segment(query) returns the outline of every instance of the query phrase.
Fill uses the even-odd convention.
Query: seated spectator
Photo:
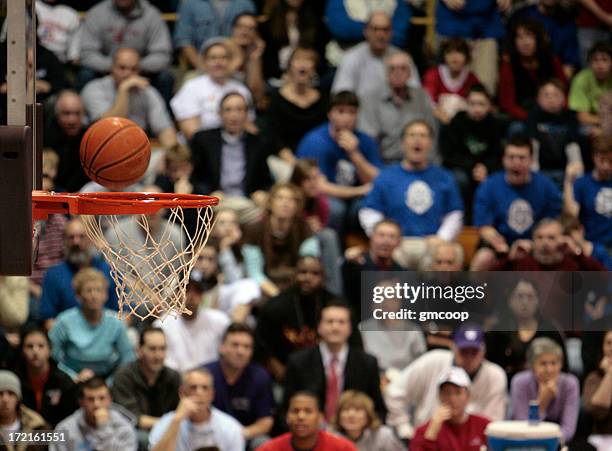
[[[351,309],[346,303],[336,301],[329,303],[321,308],[317,331],[321,339],[318,346],[295,352],[290,356],[287,364],[283,406],[286,410],[289,406],[289,401],[293,394],[302,390],[307,390],[317,394],[320,404],[324,406],[325,419],[330,423],[336,412],[338,401],[342,391],[350,389],[361,390],[373,400],[377,414],[382,418],[386,415],[386,409],[380,390],[379,369],[376,358],[347,343],[352,331]]]
[[[267,204],[267,212],[262,220],[245,228],[245,245],[243,249],[243,253],[247,275],[259,284],[264,294],[269,297],[276,296],[280,290],[288,286],[291,282],[295,273],[297,261],[300,256],[308,255],[319,256],[321,252],[319,242],[302,218],[303,195],[299,189],[293,185],[286,183],[274,185],[270,192]]]
[[[176,408],[179,402],[178,391],[181,381],[180,374],[164,365],[167,352],[166,339],[162,329],[147,326],[140,333],[139,344],[137,352],[139,359],[119,367],[115,373],[111,393],[114,402],[128,410],[135,417],[138,437],[140,448],[146,449],[150,430],[158,422],[162,415]]]
[[[212,39],[205,42],[201,50],[201,55],[204,74],[186,81],[170,102],[171,107],[180,130],[187,140],[191,140],[196,132],[200,130],[207,130],[219,128],[222,124],[221,109],[221,100],[230,93],[236,92],[242,95],[247,101],[247,105],[251,105],[251,94],[246,86],[232,79],[229,66],[230,53],[225,41],[218,39]],[[251,111],[249,119],[254,119],[254,115]]]
[[[406,125],[402,133],[402,144],[404,155],[402,162],[384,169],[375,180],[371,191],[363,202],[363,207],[359,213],[360,222],[366,233],[371,232],[373,225],[384,218],[392,218],[402,226],[403,242],[395,252],[395,258],[402,267],[415,269],[428,247],[442,240],[453,241],[461,230],[463,218],[463,204],[456,183],[448,171],[430,163],[430,155],[433,143],[433,131],[430,125],[422,120],[415,120]]]
[[[77,84],[79,89],[96,76],[110,73],[112,65],[112,57],[119,47],[128,47],[134,49],[141,56],[140,68],[145,76],[152,79],[152,83],[167,102],[171,98],[174,80],[169,68],[172,56],[172,45],[168,27],[158,9],[145,0],[104,0],[89,9],[82,27],[80,55],[80,62],[83,67],[77,78]]]
[[[255,7],[251,0],[235,0],[226,4],[196,0],[187,0],[181,2],[178,12],[178,19],[175,25],[173,40],[175,49],[179,50],[182,57],[194,68],[206,70],[198,54],[203,51],[203,45],[207,40],[218,37],[229,37],[236,17],[243,12],[255,13]]]
[[[229,38],[225,41],[230,51],[231,56],[230,61],[230,71],[235,79],[237,79],[246,85],[252,93],[255,103],[259,104],[264,96],[266,87],[263,75],[263,63],[262,58],[266,44],[264,40],[260,38],[257,32],[258,26],[257,18],[254,13],[246,12],[242,12],[235,17],[232,24],[232,32]]]
[[[166,451],[172,449],[176,451],[190,451],[202,449],[209,447],[223,451],[236,451],[245,449],[245,442],[241,433],[242,427],[240,423],[229,415],[219,410],[212,405],[214,394],[214,383],[212,374],[203,368],[189,370],[184,374],[179,391],[180,401],[176,410],[165,414],[153,428],[149,437],[149,450],[154,451]]]
[[[424,450],[465,451],[478,451],[486,444],[485,429],[490,420],[482,416],[468,413],[467,409],[471,396],[470,390],[472,384],[469,376],[461,367],[452,367],[442,374],[438,382],[439,399],[440,405],[435,411],[429,421],[417,429],[414,437],[410,444],[410,450],[419,451]]]
[[[340,236],[344,236],[345,221],[348,213],[349,221],[357,207],[356,197],[361,196],[369,190],[368,184],[376,177],[382,164],[378,151],[378,147],[373,139],[356,128],[359,100],[353,92],[341,91],[332,97],[328,107],[328,121],[306,134],[299,144],[296,154],[297,158],[316,158],[320,171],[327,181],[323,183],[323,192],[330,196],[330,227],[337,231]]]
[[[318,14],[312,1],[298,0],[280,0],[282,1],[267,2],[263,8],[263,13],[266,19],[260,24],[259,31],[266,44],[263,59],[264,76],[266,80],[281,78],[282,74],[290,70],[292,56],[298,48],[311,49],[322,58],[317,58],[313,74],[317,72],[322,75],[326,67],[325,54],[325,46],[329,39],[329,31]]]
[[[539,221],[533,228],[533,241],[522,239],[516,240],[511,247],[507,255],[502,258],[490,269],[498,271],[605,271],[603,265],[591,257],[586,256],[568,237],[563,236],[563,229],[561,224],[557,219],[546,218]]]
[[[323,419],[320,402],[316,394],[306,391],[298,391],[289,399],[288,408],[285,419],[290,431],[275,438],[258,448],[257,451],[290,451],[296,449],[307,449],[313,451],[357,451],[356,447],[348,440],[321,429],[320,426]]]
[[[80,162],[80,144],[86,129],[84,111],[80,97],[76,92],[69,90],[63,90],[57,96],[50,119],[46,121],[43,136],[43,145],[53,149],[59,156],[59,164],[55,184],[61,191],[74,192],[79,191],[81,187],[90,181],[84,171]]]
[[[530,18],[520,18],[513,23],[508,36],[506,52],[503,56],[499,73],[500,79],[498,95],[500,109],[508,114],[513,121],[523,121],[527,119],[529,110],[534,106],[537,92],[537,88],[539,84],[551,78],[557,78],[563,83],[567,83],[561,63],[551,52],[548,43],[549,39],[540,23]],[[524,129],[519,122],[514,122],[509,131],[510,135],[520,132]]]
[[[252,450],[269,439],[268,435],[273,427],[273,413],[274,403],[271,377],[263,368],[251,361],[254,345],[254,335],[252,329],[244,324],[232,323],[225,331],[219,350],[219,360],[208,364],[204,367],[211,373],[214,383],[214,395],[213,404],[217,409],[230,415],[242,424],[242,436]]]
[[[372,450],[383,451],[402,451],[407,448],[398,440],[391,428],[383,424],[376,413],[372,399],[364,393],[356,390],[347,390],[340,396],[336,413],[332,422],[335,431],[351,440],[356,446],[359,451],[368,451]]]
[[[432,417],[439,405],[438,387],[430,381],[437,380],[454,366],[462,368],[471,379],[471,394],[466,411],[486,417],[493,421],[499,421],[505,418],[507,395],[507,380],[503,369],[485,359],[486,350],[483,331],[477,326],[465,325],[456,331],[452,350],[437,349],[427,352],[407,367],[385,388],[385,400],[389,410],[387,424],[395,428],[400,438],[410,438],[414,436],[415,427],[422,424]],[[408,412],[414,408],[414,419]]]
[[[268,113],[269,119],[269,130],[274,134],[273,152],[292,164],[295,159],[294,155],[301,140],[307,133],[325,121],[326,117],[326,104],[327,100],[318,88],[314,86],[314,79],[319,56],[315,51],[298,46],[289,56],[282,86],[271,93]]]
[[[604,41],[609,41],[612,37],[610,33],[609,27],[612,22],[612,5],[605,0],[578,0],[579,7],[576,19],[578,41],[580,48],[580,61],[582,68],[588,64],[587,56],[590,49],[595,42]]]
[[[593,171],[576,179],[579,174],[577,170],[568,171],[568,175],[565,179],[564,190],[564,211],[569,214],[579,219],[585,230],[585,238],[606,247],[608,253],[612,256],[612,223],[609,219],[612,215],[612,205],[610,201],[612,194],[612,136],[601,136],[594,141],[592,152],[594,167]]]
[[[53,52],[58,59],[63,63],[69,63],[78,62],[80,46],[80,38],[79,34],[80,26],[80,18],[77,11],[71,7],[64,4],[58,4],[57,0],[36,0],[37,36],[41,45]]]
[[[367,19],[365,26],[360,28],[366,40],[354,46],[344,54],[338,66],[331,89],[332,93],[338,93],[344,91],[353,91],[361,100],[371,91],[381,90],[386,84],[386,79],[384,62],[385,58],[400,49],[391,45],[391,39],[393,34],[392,19],[388,14],[382,11],[374,11]],[[410,59],[410,70],[411,76],[409,84],[416,87],[420,85],[418,71]],[[327,3],[329,8],[330,3],[341,3],[336,0]],[[332,29],[340,28],[333,25]]]
[[[200,366],[218,359],[218,347],[221,341],[223,333],[230,323],[229,319],[226,314],[218,310],[200,306],[204,289],[201,279],[192,276],[188,282],[185,303],[186,311],[176,318],[164,318],[164,321],[156,320],[153,325],[162,329],[166,337],[167,349],[165,365],[170,368],[180,372]]]
[[[518,11],[516,15],[520,17],[528,17],[533,19],[540,23],[551,38],[550,42],[552,52],[560,61],[563,65],[563,69],[566,77],[569,80],[580,65],[579,48],[575,18],[570,15],[564,8],[565,4],[559,0],[538,0],[537,2]]]
[[[78,449],[93,449],[137,451],[138,447],[138,441],[132,418],[118,406],[112,404],[111,392],[102,378],[94,377],[81,383],[79,387],[79,409],[56,426],[55,432],[66,434],[66,442],[54,442],[50,444],[49,451],[72,451]]]
[[[481,2],[454,2],[450,0],[441,0],[436,3],[435,14],[435,30],[441,39],[453,37],[460,37],[467,40],[471,48],[472,68],[476,76],[486,87],[489,93],[495,92],[498,76],[498,51],[497,40],[503,37],[505,31],[500,12],[505,12],[510,6],[512,2],[501,0],[485,0]]]
[[[39,413],[53,427],[78,409],[78,393],[77,386],[67,374],[58,368],[56,363],[51,357],[51,344],[45,330],[35,326],[29,326],[21,333],[20,340],[21,355],[16,367],[16,373],[20,378],[22,390],[21,404]]]
[[[74,291],[81,306],[71,308],[61,313],[49,333],[54,358],[58,363],[58,367],[69,375],[78,383],[95,376],[109,379],[120,365],[132,361],[136,358],[124,323],[118,319],[115,312],[104,308],[107,298],[108,282],[103,273],[93,267],[80,270],[73,278]]]
[[[564,87],[558,80],[552,79],[541,84],[538,90],[536,105],[530,110],[526,125],[526,133],[534,142],[534,152],[537,156],[535,160],[541,172],[548,176],[561,188],[563,184],[564,173],[568,164],[573,164],[583,168],[582,156],[579,144],[579,127],[575,112],[567,109]]]
[[[148,79],[139,75],[140,69],[140,56],[136,50],[128,47],[121,47],[113,54],[110,75],[93,80],[84,87],[81,94],[84,107],[91,121],[113,116],[124,117],[133,121],[145,130],[149,136],[155,137],[163,148],[169,149],[177,144],[176,132],[169,115],[164,100],[156,89],[150,85]]]
[[[74,277],[82,268],[94,268],[100,270],[104,275],[107,281],[108,294],[105,307],[116,311],[118,307],[115,285],[110,275],[110,267],[102,257],[94,254],[94,248],[86,234],[85,226],[80,219],[71,219],[64,229],[64,261],[48,269],[43,280],[40,304],[40,316],[49,331],[56,316],[60,313],[78,305],[73,284]]]
[[[582,398],[582,403],[586,412],[593,419],[593,424],[589,440],[591,444],[599,449],[604,449],[611,444],[612,434],[612,407],[612,331],[606,331],[602,341],[601,361],[600,359],[599,367],[588,374],[584,382]]]
[[[530,402],[536,400],[539,406],[539,416],[541,420],[560,424],[563,443],[567,444],[571,441],[575,433],[580,405],[580,392],[578,380],[574,375],[561,372],[564,356],[562,348],[550,338],[543,337],[537,339],[532,342],[527,352],[527,358],[530,369],[519,373],[513,378],[510,391],[512,411],[512,420],[527,420],[529,416]]]
[[[431,68],[424,74],[423,86],[430,96],[435,105],[434,112],[437,119],[443,124],[448,124],[456,113],[466,109],[466,98],[471,87],[480,83],[470,68],[470,52],[467,42],[461,38],[452,38],[442,44],[441,50],[442,62],[436,67]]]
[[[484,182],[489,175],[501,168],[501,160],[502,150],[500,137],[504,135],[504,125],[493,115],[491,97],[482,85],[472,85],[467,94],[467,106],[466,111],[461,111],[456,114],[447,126],[442,128],[440,138],[440,151],[444,167],[451,170],[460,189],[466,210],[466,223],[471,224],[474,192],[480,183]]]
[[[603,265],[608,271],[612,271],[612,256],[602,244],[587,240],[585,237],[585,229],[582,223],[577,218],[569,216],[564,216],[559,219],[563,227],[563,231],[564,235],[568,236],[572,239],[575,246],[583,252],[586,256],[591,257]]]
[[[346,249],[342,266],[344,296],[355,311],[358,318],[362,318],[361,305],[361,277],[363,271],[400,271],[404,269],[393,259],[393,254],[401,242],[401,226],[392,219],[384,219],[375,224],[369,240],[369,246],[367,251],[360,247],[354,247]]]
[[[398,51],[384,58],[387,78],[387,83],[362,98],[358,124],[360,130],[374,138],[380,146],[380,153],[385,163],[396,163],[402,159],[401,134],[402,128],[408,123],[417,119],[421,119],[427,122],[432,128],[436,126],[430,98],[422,87],[409,85],[412,67],[412,60],[407,53]]]
[[[533,163],[533,148],[529,139],[521,136],[514,136],[506,143],[502,159],[504,171],[499,171],[489,176],[476,189],[473,212],[474,226],[479,227],[480,238],[485,247],[481,247],[474,256],[471,263],[471,270],[485,270],[496,261],[496,257],[507,254],[511,246],[516,240],[529,238],[536,223],[544,218],[558,217],[561,209],[561,197],[559,191],[551,180],[547,176],[530,170]]]
[[[277,296],[268,300],[260,310],[255,333],[256,341],[255,353],[257,361],[261,362],[278,382],[284,382],[288,357],[293,352],[314,346],[317,342],[317,322],[322,308],[338,298],[325,289],[323,284],[324,272],[320,261],[317,257],[305,256],[298,259],[296,266],[295,284],[284,290]],[[357,330],[352,338],[352,343],[359,340],[359,334]]]
[[[250,133],[246,129],[248,118],[248,98],[235,91],[226,94],[219,100],[219,113],[222,127],[203,130],[196,132],[191,141],[191,147],[194,165],[193,178],[204,187],[206,194],[213,193],[224,197],[247,197],[262,206],[265,202],[265,192],[273,183],[266,164],[267,149],[261,137]],[[211,51],[224,48],[216,45]]]
[[[532,281],[523,279],[514,286],[506,302],[498,315],[499,321],[492,327],[494,330],[486,334],[487,348],[487,359],[501,366],[505,371],[510,383],[516,373],[527,369],[527,349],[534,340],[541,337],[548,337],[564,348],[564,338],[558,330],[557,325],[552,321],[546,318],[540,307],[541,301],[545,301]]]
[[[35,433],[35,431],[48,430],[49,426],[43,417],[23,404],[22,400],[21,387],[19,379],[13,372],[6,370],[0,370],[0,446],[8,450],[27,450],[34,449],[32,440],[27,440],[29,434]],[[13,439],[9,434],[17,434],[17,438]],[[23,439],[18,435],[25,434]],[[35,449],[42,449],[38,447]]]

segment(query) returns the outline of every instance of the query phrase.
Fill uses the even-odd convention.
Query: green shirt
[[[596,79],[591,69],[587,68],[579,72],[575,77],[571,85],[569,96],[569,105],[570,109],[580,112],[585,112],[595,114],[598,112],[598,99],[607,91],[612,91],[612,77],[609,77],[604,83],[599,83]]]

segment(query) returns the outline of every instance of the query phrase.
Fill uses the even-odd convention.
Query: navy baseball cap
[[[458,328],[455,333],[453,339],[455,346],[460,349],[473,348],[483,348],[485,343],[484,338],[484,333],[481,327],[477,325],[472,324],[468,325],[464,325]]]

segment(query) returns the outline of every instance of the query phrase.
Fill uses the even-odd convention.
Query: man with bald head
[[[433,127],[436,123],[433,113],[430,99],[425,90],[418,86],[409,86],[412,74],[412,60],[409,54],[399,51],[387,56],[384,61],[386,72],[386,83],[368,94],[363,99],[363,105],[359,113],[358,126],[367,134],[373,137],[379,144],[381,154],[385,163],[397,163],[403,158],[403,152],[401,142],[401,131],[406,124],[416,119],[424,120]]]
[[[83,103],[86,111],[91,120],[114,116],[125,117],[135,122],[147,131],[149,135],[157,138],[160,142],[161,146],[167,149],[177,144],[176,133],[164,101],[158,91],[150,84],[148,79],[140,75],[140,56],[137,50],[127,47],[123,47],[116,50],[113,56],[110,75],[92,80],[84,88],[82,92]]]
[[[343,58],[337,69],[331,91],[335,93],[346,90],[354,92],[361,98],[371,91],[375,91],[382,88],[386,85],[386,81],[384,59],[400,49],[391,45],[393,31],[391,19],[387,13],[380,11],[375,11],[371,15],[364,29],[364,34],[366,41],[355,46],[345,53]],[[417,69],[410,58],[410,71],[411,75],[409,83],[412,87],[420,85]]]

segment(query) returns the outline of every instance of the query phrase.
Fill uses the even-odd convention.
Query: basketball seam
[[[98,148],[94,154],[89,160],[89,172],[92,172],[91,169],[94,165],[95,161],[102,150],[107,143],[117,135],[123,131],[128,129],[138,127],[134,124],[128,124],[128,125],[117,130],[105,139],[98,147]]]
[[[91,172],[90,167],[86,167],[86,161],[84,157],[85,157],[87,153],[88,145],[90,139],[93,133],[93,130],[90,130],[87,134],[87,138],[84,146],[85,152],[81,153],[80,151],[80,157],[81,165],[87,172]]]
[[[141,152],[148,144],[149,146],[149,140],[143,142],[139,147],[130,154],[127,155],[120,160],[116,160],[111,163],[101,167],[94,173],[95,177],[99,177],[99,174],[103,171],[109,168],[120,164],[130,159],[134,156]]]

